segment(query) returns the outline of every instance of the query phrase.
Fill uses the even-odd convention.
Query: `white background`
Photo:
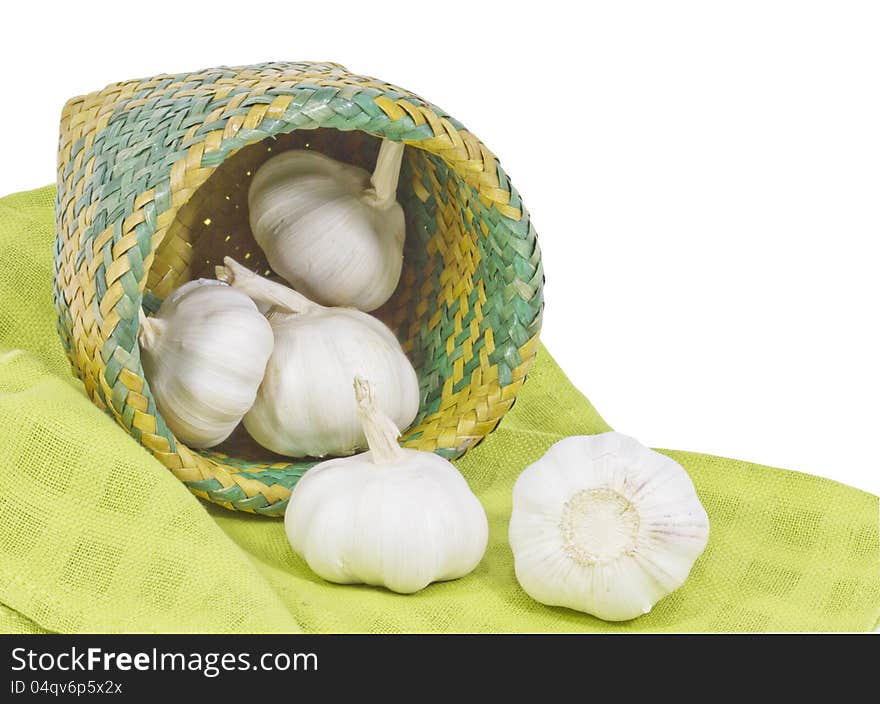
[[[880,5],[854,2],[650,2],[564,3],[392,2],[274,3],[116,2],[17,3],[1,43],[0,194],[53,182],[57,120],[64,100],[117,80],[265,60],[332,60],[414,90],[459,118],[500,156],[538,227],[547,277],[544,341],[570,376],[614,427],[652,445],[727,455],[812,472],[880,494],[880,336],[880,279],[877,241],[880,234]]]

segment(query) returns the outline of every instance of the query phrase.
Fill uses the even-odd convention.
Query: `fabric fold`
[[[25,350],[0,351],[0,427],[4,432],[0,451],[0,601],[45,629],[62,632],[297,631],[296,622],[270,586],[252,569],[249,558],[210,520],[203,507],[167,470],[71,386],[49,372],[45,365]]]

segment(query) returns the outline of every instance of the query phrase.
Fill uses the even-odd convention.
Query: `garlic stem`
[[[367,193],[367,197],[374,206],[381,208],[388,206],[395,202],[400,172],[405,146],[402,142],[396,142],[383,138],[379,151],[375,168],[371,178],[372,187]]]
[[[368,381],[359,377],[354,378],[354,387],[359,415],[367,442],[374,464],[384,464],[397,462],[404,457],[404,453],[397,440],[400,435],[400,430],[395,424],[375,403],[372,388]]]
[[[138,337],[141,344],[147,347],[155,346],[156,336],[159,332],[164,322],[157,319],[147,317],[142,308],[138,308],[138,318],[139,322]]]
[[[249,270],[227,255],[224,259],[224,266],[215,267],[216,278],[243,292],[256,302],[271,305],[293,313],[302,313],[321,306],[294,290],[265,278]]]

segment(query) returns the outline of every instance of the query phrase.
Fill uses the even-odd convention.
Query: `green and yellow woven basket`
[[[382,137],[407,144],[398,197],[406,212],[407,234],[404,271],[396,294],[377,314],[396,332],[420,377],[421,407],[415,422],[400,442],[454,459],[490,432],[513,403],[536,353],[543,301],[543,273],[535,232],[519,197],[494,155],[455,119],[411,93],[375,79],[353,75],[337,64],[272,63],[126,81],[69,101],[63,111],[59,144],[55,289],[60,335],[73,367],[90,397],[199,496],[232,509],[271,515],[283,515],[292,486],[315,461],[293,461],[270,454],[239,432],[215,450],[192,450],[177,440],[162,420],[141,367],[137,336],[139,307],[152,312],[173,289],[191,278],[213,276],[213,265],[229,254],[259,273],[271,273],[248,228],[247,193],[250,175],[273,153],[292,148],[312,148],[370,169]]]

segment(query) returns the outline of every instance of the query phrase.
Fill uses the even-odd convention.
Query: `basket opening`
[[[436,368],[450,336],[462,333],[460,313],[481,303],[497,271],[484,271],[478,288],[473,287],[474,275],[480,261],[481,234],[475,224],[484,220],[467,210],[480,206],[471,187],[436,155],[408,145],[399,184],[398,198],[406,214],[407,233],[401,282],[388,303],[374,313],[396,333],[420,378],[422,403],[410,437],[418,439],[420,422],[438,409],[446,375],[453,371]],[[144,305],[154,310],[169,293],[190,279],[214,277],[214,268],[227,254],[258,273],[276,278],[250,231],[247,197],[251,176],[270,157],[291,149],[313,149],[372,172],[381,140],[365,132],[322,128],[281,134],[247,146],[225,159],[177,212],[155,256],[148,273]],[[241,425],[228,440],[212,450],[192,450],[205,457],[243,466],[297,462],[270,452],[253,441]]]

